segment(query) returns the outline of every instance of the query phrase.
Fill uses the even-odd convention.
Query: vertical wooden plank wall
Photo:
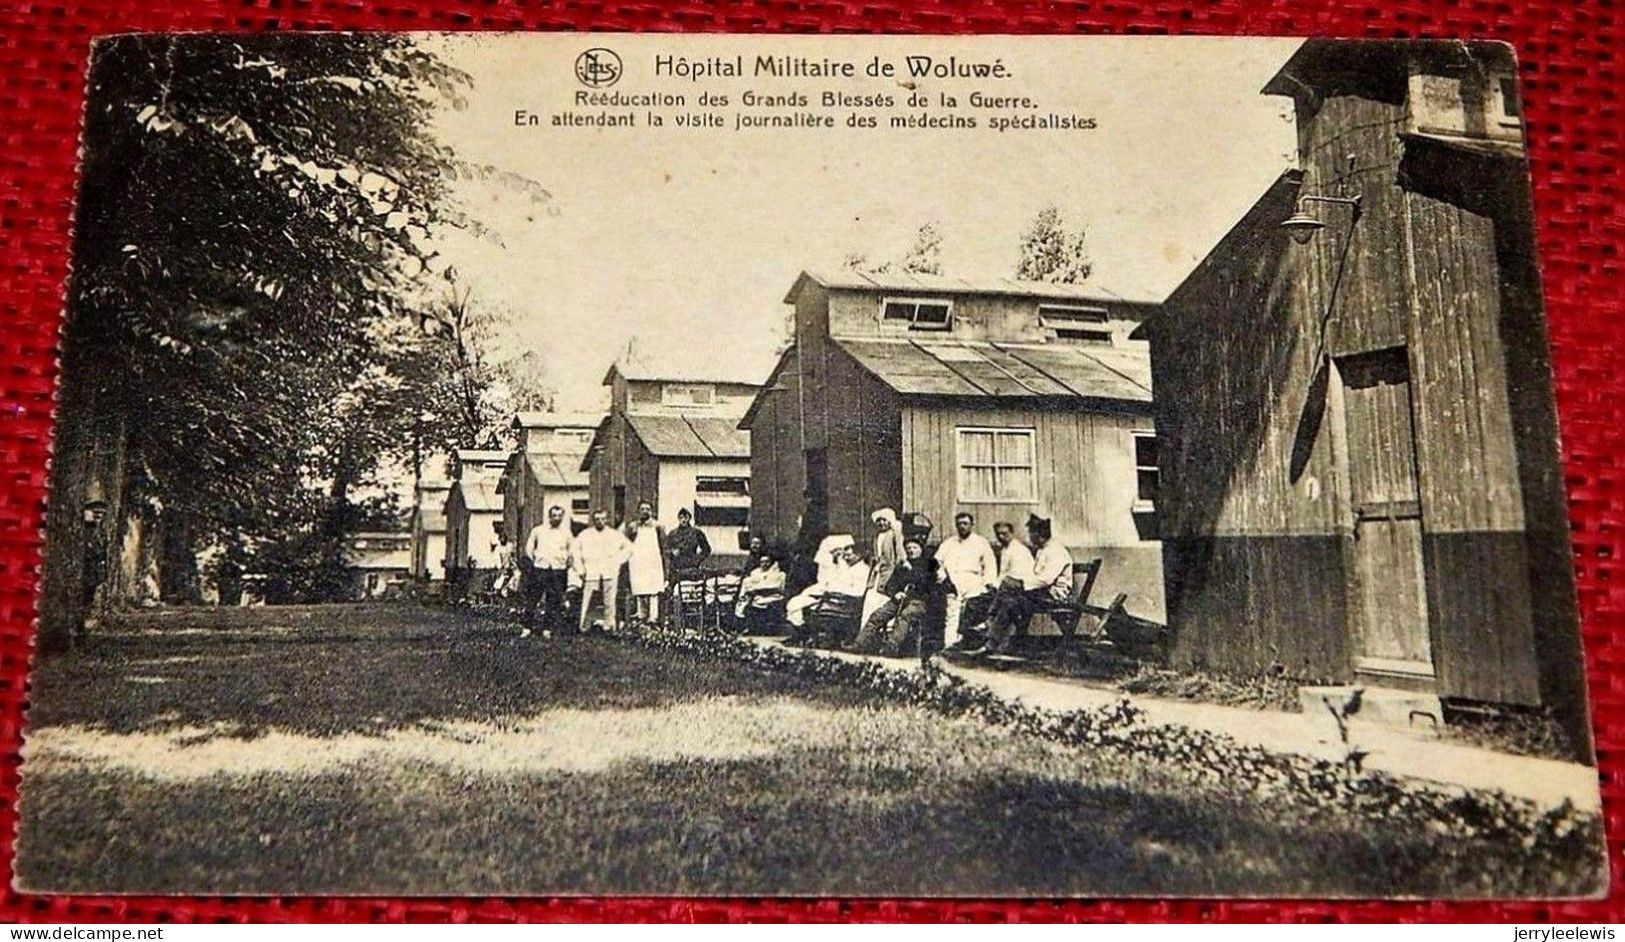
[[[901,411],[900,448],[908,460],[902,470],[902,504],[929,515],[944,534],[961,508],[976,515],[980,532],[990,535],[994,522],[1009,521],[1019,530],[1031,512],[1052,517],[1055,535],[1079,561],[1099,556],[1104,562],[1097,584],[1098,597],[1108,599],[1120,591],[1130,594],[1126,606],[1135,614],[1161,621],[1165,616],[1161,550],[1157,542],[1141,540],[1133,515],[1137,486],[1134,462],[1134,431],[1150,431],[1153,417],[1142,412],[1080,411],[1070,404],[1041,409],[1000,407],[971,401],[910,402]],[[959,502],[956,429],[963,427],[1028,428],[1034,429],[1036,498],[1033,503]]]

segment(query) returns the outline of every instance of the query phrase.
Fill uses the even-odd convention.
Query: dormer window
[[[661,401],[663,405],[681,407],[709,406],[713,404],[715,397],[715,387],[709,384],[685,384],[667,383],[661,387]]]
[[[1495,80],[1497,106],[1496,115],[1502,125],[1518,125],[1522,118],[1522,110],[1518,84],[1516,77],[1506,76]]]
[[[566,448],[584,448],[590,445],[595,433],[591,430],[585,429],[561,429],[553,430],[552,437],[555,445]]]
[[[1056,305],[1044,304],[1039,306],[1039,318],[1041,326],[1056,340],[1111,346],[1115,338],[1109,323],[1109,312],[1103,308],[1074,305]]]
[[[946,300],[889,298],[882,304],[882,323],[912,330],[929,331],[949,331],[952,325],[951,302]]]

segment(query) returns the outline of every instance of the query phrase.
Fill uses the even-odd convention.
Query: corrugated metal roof
[[[749,433],[734,427],[737,420],[727,418],[648,415],[630,415],[625,418],[632,430],[650,453],[658,457],[749,458]]]
[[[604,417],[602,413],[578,412],[549,412],[527,411],[516,413],[512,426],[517,429],[541,428],[545,429],[558,428],[574,428],[595,429]]]
[[[408,569],[411,561],[410,532],[381,531],[355,533],[345,551],[346,561],[351,568],[362,569]]]
[[[832,338],[834,343],[892,389],[903,395],[1017,398],[1087,398],[1145,402],[1151,401],[1149,353],[1140,351],[1055,344],[999,344],[965,341],[915,342],[911,340]]]
[[[1155,304],[1162,300],[1144,292],[1121,289],[1102,282],[1097,276],[1084,284],[1065,284],[998,278],[971,280],[945,276],[903,272],[871,273],[850,270],[828,271],[808,270],[801,273],[785,298],[785,303],[793,303],[804,282],[810,280],[826,288],[918,294],[975,294],[1031,297],[1053,300]]]
[[[530,452],[525,457],[525,463],[533,480],[540,486],[548,488],[579,488],[588,486],[589,474],[579,467],[582,452],[578,451],[573,454],[562,454]]]
[[[483,463],[506,462],[508,456],[508,452],[501,450],[475,449],[458,449],[455,454],[458,460],[465,463]]]
[[[612,365],[604,380],[605,385],[611,384],[616,373],[631,381],[698,382],[750,385],[760,385],[772,369],[775,362],[764,354],[760,355],[731,351],[718,357],[716,348],[702,344],[696,344],[679,348],[674,347],[662,351],[624,356]]]

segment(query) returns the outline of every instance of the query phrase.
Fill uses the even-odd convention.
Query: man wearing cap
[[[1020,591],[1001,592],[988,623],[989,637],[987,644],[971,654],[1005,654],[1017,628],[1026,624],[1033,615],[1070,596],[1072,576],[1072,562],[1069,552],[1052,541],[1052,522],[1031,514],[1026,525],[1030,544],[1034,550],[1032,571],[1023,579]]]
[[[95,604],[98,591],[106,580],[108,569],[109,542],[106,524],[107,503],[93,490],[83,509],[84,542],[82,560],[80,606],[79,616],[81,634],[95,616]]]
[[[704,532],[693,525],[693,514],[686,506],[677,511],[678,525],[666,535],[665,544],[668,568],[674,580],[689,580],[699,577],[703,566],[712,554],[712,548]]]

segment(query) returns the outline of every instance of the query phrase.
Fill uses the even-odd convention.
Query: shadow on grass
[[[802,895],[1538,895],[1584,891],[1586,873],[1531,867],[1510,848],[1439,840],[1399,825],[1379,831],[1359,822],[1296,820],[1207,790],[1174,791],[1157,781],[1111,782],[1091,767],[1066,781],[1035,767],[1028,755],[1006,755],[1016,769],[947,769],[918,755],[865,768],[846,753],[792,750],[772,758],[722,762],[635,763],[604,773],[502,777],[456,775],[438,769],[400,768],[301,779],[277,776],[164,786],[125,775],[70,773],[32,784],[20,837],[18,874],[29,890],[164,893],[580,893]]]
[[[158,781],[105,761],[24,762],[17,868],[22,886],[39,891],[179,893],[575,893],[933,895],[1172,895],[1549,896],[1583,894],[1598,885],[1594,850],[1537,859],[1514,847],[1435,836],[1404,818],[1357,817],[1241,794],[1176,766],[1054,746],[1004,730],[876,703],[860,691],[600,640],[542,642],[490,622],[419,608],[233,614],[217,629],[199,614],[131,621],[79,652],[39,663],[30,727],[77,726],[108,735],[200,728],[249,739],[274,731],[334,738],[464,722],[501,724],[551,709],[605,711],[697,704],[691,726],[651,726],[658,742],[698,740],[730,722],[762,750],[749,758],[630,759],[568,772],[456,764],[442,753],[360,758],[307,775],[272,764],[252,773],[238,766],[186,781]],[[752,726],[713,701],[768,701]]]
[[[538,637],[519,639],[516,629],[494,621],[410,606],[335,606],[325,610],[257,609],[259,622],[230,610],[228,627],[209,628],[202,612],[127,620],[78,651],[40,660],[31,679],[30,728],[71,725],[122,733],[196,727],[248,739],[272,730],[318,735],[378,732],[436,722],[479,721],[561,707],[583,709],[657,707],[724,694],[748,697],[793,693],[821,702],[844,703],[865,699],[862,693],[727,665],[651,652],[594,638],[544,641]]]

